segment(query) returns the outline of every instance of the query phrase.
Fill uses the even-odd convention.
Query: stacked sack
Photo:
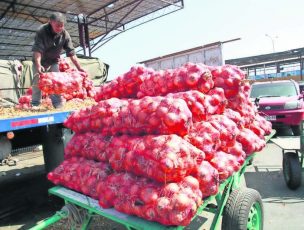
[[[105,208],[113,207],[120,211],[167,225],[188,225],[195,214],[203,198],[216,194],[220,183],[239,170],[247,156],[262,149],[266,144],[264,136],[271,133],[271,124],[258,115],[248,97],[249,88],[242,71],[234,66],[211,67],[200,64],[188,63],[174,70],[156,71],[142,67],[135,67],[112,83],[104,84],[96,94],[97,105],[73,113],[63,124],[76,133],[65,148],[65,161],[48,176],[53,183],[63,185],[99,200],[100,205]]]
[[[195,178],[190,176],[184,177],[181,181],[174,183],[160,183],[144,177],[139,177],[127,172],[113,172],[109,164],[102,162],[97,162],[81,158],[72,157],[66,160],[52,172],[48,174],[48,178],[56,184],[60,184],[67,187],[75,190],[99,200],[99,204],[104,208],[108,208],[113,207],[119,211],[132,215],[136,215],[151,221],[157,221],[166,225],[188,225],[191,219],[195,214],[198,207],[202,204],[201,193],[198,182]]]
[[[19,98],[18,103],[19,104],[15,105],[15,109],[25,110],[30,109],[32,105],[31,106],[32,96],[32,87],[31,87],[29,88],[28,88],[24,95],[23,95]],[[42,97],[41,104],[46,108],[51,108],[52,106],[52,102],[50,98],[48,97],[46,93],[42,92]]]
[[[40,74],[38,85],[41,90],[42,94],[42,99],[41,103],[43,107],[50,108],[52,107],[52,103],[48,95],[57,94],[61,95],[63,102],[70,101],[81,102],[85,99],[90,98],[94,98],[96,93],[93,85],[93,81],[89,79],[87,73],[78,71],[67,63],[65,59],[60,59],[58,64],[60,72],[48,72]],[[24,95],[19,98],[19,103],[14,107],[17,109],[28,109],[31,107],[32,95],[32,88],[29,88]]]
[[[88,74],[85,72],[81,72],[72,67],[67,63],[65,59],[60,59],[58,64],[60,72],[48,72],[40,74],[39,83],[39,87],[44,93],[48,94],[61,94],[65,100],[70,100],[74,98],[84,99],[89,97],[93,98],[95,95],[95,89],[92,81],[88,78]]]

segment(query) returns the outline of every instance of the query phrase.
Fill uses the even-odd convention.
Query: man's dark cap
[[[66,23],[66,19],[65,15],[61,14],[63,13],[57,12],[53,12],[50,16],[50,20],[63,23]]]

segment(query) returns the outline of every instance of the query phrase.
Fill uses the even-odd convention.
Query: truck
[[[70,106],[61,110],[55,110],[35,112],[18,110],[13,108],[18,104],[18,100],[31,85],[32,77],[32,61],[25,61],[21,62],[16,60],[12,61],[8,60],[0,60],[0,78],[1,82],[0,93],[0,157],[1,166],[6,164],[12,166],[18,163],[12,156],[13,151],[15,154],[24,150],[32,151],[38,147],[38,149],[42,147],[46,173],[55,168],[63,159],[64,151],[64,145],[72,135],[72,132],[64,127],[63,123],[67,116],[76,109],[87,105]],[[89,75],[95,86],[97,86],[106,81],[107,73],[109,66],[96,58],[79,58],[82,66],[87,70]],[[1,181],[4,181],[3,176]]]
[[[69,132],[62,126],[63,122],[70,113],[72,111],[65,111],[63,112],[42,113],[40,114],[30,115],[22,117],[16,117],[0,119],[0,136],[1,134],[0,143],[0,157],[3,162],[9,162],[13,148],[23,148],[33,146],[42,145],[46,170],[49,171],[56,167],[63,159],[63,148],[64,141],[67,137]],[[14,138],[9,137],[13,134]]]
[[[277,81],[254,82],[251,86],[250,95],[251,100],[255,102],[257,106],[259,113],[272,123],[273,128],[290,128],[295,136],[299,136],[301,132],[301,123],[304,117],[303,93],[301,91],[299,85],[296,81],[290,80],[281,80]]]

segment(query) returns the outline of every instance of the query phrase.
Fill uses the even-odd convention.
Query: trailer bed
[[[293,137],[294,136],[291,136],[287,137],[281,137],[273,138],[271,141],[275,144],[281,148],[285,150],[300,150],[300,138],[299,136]]]
[[[77,205],[87,210],[91,210],[95,213],[121,223],[128,223],[128,225],[136,229],[160,229],[158,230],[164,229],[168,229],[168,228],[156,222],[152,222],[138,217],[125,214],[118,211],[113,208],[104,209],[99,205],[98,200],[96,200],[67,188],[59,186],[57,186],[50,189],[49,193],[60,197],[69,202]],[[169,228],[172,229],[174,228]]]
[[[15,130],[30,128],[55,124],[59,124],[63,123],[65,119],[69,116],[71,112],[91,106],[97,104],[94,100],[90,98],[78,101],[73,100],[69,101],[64,104],[63,108],[59,109],[52,108],[43,106],[44,111],[33,111],[29,109],[25,110],[15,109],[14,107],[6,108],[0,108],[0,132],[14,131]]]
[[[71,112],[67,111],[68,112],[59,112],[45,113],[37,115],[27,116],[23,117],[19,117],[0,119],[0,132],[3,132],[16,130],[28,128],[32,128],[40,126],[63,123],[64,121]]]
[[[50,194],[57,196],[65,200],[66,203],[71,203],[76,205],[86,210],[90,213],[99,215],[107,218],[123,225],[129,229],[133,229],[142,230],[146,229],[153,230],[176,230],[183,229],[188,226],[166,226],[159,223],[147,220],[133,215],[129,215],[118,211],[113,208],[109,208],[105,209],[99,205],[98,201],[85,195],[65,187],[60,186],[56,186],[48,190]],[[198,208],[196,213],[191,222],[196,218],[204,211],[208,212],[213,213],[219,212],[218,207],[213,207],[208,205],[214,202],[221,206],[224,198],[225,200],[224,190],[229,189],[235,181],[236,177],[242,175],[236,172],[236,175],[230,177],[220,184],[219,189],[219,193],[204,199],[202,205]],[[211,226],[217,226],[218,222],[218,218],[215,218]],[[86,223],[83,223],[83,229],[86,229]],[[88,224],[91,221],[87,220]]]

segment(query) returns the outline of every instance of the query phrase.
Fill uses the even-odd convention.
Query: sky
[[[263,54],[272,53],[274,44],[275,52],[279,52],[296,48],[304,47],[304,0],[184,0],[184,8],[181,10],[149,22],[122,33],[114,38],[94,52],[92,56],[100,58],[104,62],[110,65],[108,80],[111,80],[126,72],[134,65],[139,62],[172,53],[219,41],[224,41],[237,38],[241,38],[241,40],[223,44],[223,56],[224,60],[251,56]]]

